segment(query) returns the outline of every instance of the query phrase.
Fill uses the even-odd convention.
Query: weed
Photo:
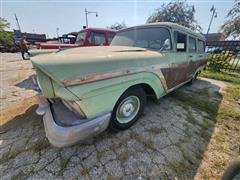
[[[60,166],[63,171],[64,167],[65,169],[69,161],[69,159],[65,159],[61,158],[60,161]]]
[[[147,148],[154,150],[155,150],[153,141],[149,139],[144,139],[146,138],[141,137],[136,133],[134,133],[130,136],[133,138],[138,142],[142,144]]]
[[[50,146],[48,145],[50,145],[48,140],[45,138],[42,139],[38,141],[34,144],[33,149],[34,152],[38,152],[48,147]]]
[[[198,123],[202,128],[207,129],[213,126],[214,125],[207,120],[204,120],[200,123]]]
[[[185,166],[182,164],[176,161],[170,161],[169,164],[171,168],[172,169],[176,172],[179,173],[183,172],[185,170]]]
[[[224,136],[222,136],[219,134],[215,133],[213,136],[213,140],[214,138],[217,142],[224,143],[225,141],[223,137]]]
[[[164,129],[156,127],[153,127],[149,129],[146,131],[153,133],[154,134],[158,134],[162,132],[163,130],[164,132]]]
[[[82,176],[85,176],[89,174],[89,172],[88,168],[84,167],[83,168],[80,173],[81,173]]]
[[[104,153],[105,152],[97,152],[97,156],[96,157],[98,161],[100,161]]]
[[[126,153],[122,153],[119,155],[118,155],[117,159],[118,157],[118,160],[122,161],[126,161],[128,159],[129,155],[125,152]]]

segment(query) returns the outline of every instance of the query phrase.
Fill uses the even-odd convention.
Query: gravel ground
[[[3,61],[1,65],[1,105],[2,113],[5,118],[0,139],[0,179],[112,179],[116,178],[131,179],[173,179],[177,177],[180,179],[201,179],[202,177],[197,171],[204,163],[203,156],[206,151],[212,135],[215,131],[214,125],[214,121],[210,120],[209,114],[203,110],[194,108],[188,104],[175,99],[171,94],[163,98],[156,104],[149,100],[146,107],[144,116],[130,129],[116,133],[107,131],[95,137],[92,137],[83,142],[73,146],[65,148],[55,148],[50,145],[46,139],[42,119],[41,117],[35,114],[36,105],[34,99],[27,103],[26,99],[31,98],[34,94],[29,88],[31,85],[29,78],[33,72],[32,67],[29,61],[20,61],[20,54],[1,54]],[[196,80],[194,84],[180,88],[177,92],[206,97],[211,97],[209,100],[219,103],[221,102],[220,91],[228,85],[219,81],[206,79]],[[12,107],[11,115],[8,113],[4,115],[13,104],[17,104],[16,107]],[[203,90],[208,96],[202,94]],[[209,126],[202,126],[207,123]]]

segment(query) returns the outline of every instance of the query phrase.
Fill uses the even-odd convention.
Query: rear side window
[[[187,42],[187,36],[185,34],[175,31],[174,34],[175,41],[176,47],[176,51],[179,52],[186,52]]]
[[[90,36],[88,40],[89,42],[94,44],[95,45],[106,45],[106,40],[105,33],[103,32],[91,32]]]
[[[110,44],[111,43],[113,38],[115,35],[115,33],[110,33],[109,31],[108,36],[108,43]]]
[[[205,45],[204,41],[198,40],[198,52],[205,52]]]
[[[196,47],[196,39],[192,37],[189,37],[189,44],[188,48],[189,52],[196,52],[197,48]]]

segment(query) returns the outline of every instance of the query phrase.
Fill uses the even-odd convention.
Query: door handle
[[[190,55],[187,57],[191,58],[194,56]]]

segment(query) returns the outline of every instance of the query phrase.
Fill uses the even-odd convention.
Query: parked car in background
[[[102,46],[70,49],[47,55],[37,56],[31,60],[37,72],[39,88],[38,90],[39,106],[37,113],[43,116],[46,133],[49,140],[54,146],[61,147],[70,145],[89,136],[102,132],[108,127],[117,130],[123,130],[132,126],[139,118],[143,112],[146,102],[146,97],[151,96],[158,99],[188,82],[193,81],[204,67],[207,61],[207,57],[205,52],[205,38],[201,35],[189,29],[173,23],[152,23],[128,28],[120,30],[113,39],[110,46],[106,47]],[[88,38],[88,45],[95,44],[108,43],[107,36],[92,33],[87,30],[78,35],[77,42],[83,45]]]
[[[108,46],[116,33],[114,30],[105,29],[95,28],[89,28],[82,30],[78,33],[72,33],[67,35],[60,38],[59,39],[59,43],[40,43],[38,49],[56,49],[69,48],[85,46],[100,46],[98,45]],[[70,35],[74,35],[75,37],[75,41],[71,40],[69,36]]]

